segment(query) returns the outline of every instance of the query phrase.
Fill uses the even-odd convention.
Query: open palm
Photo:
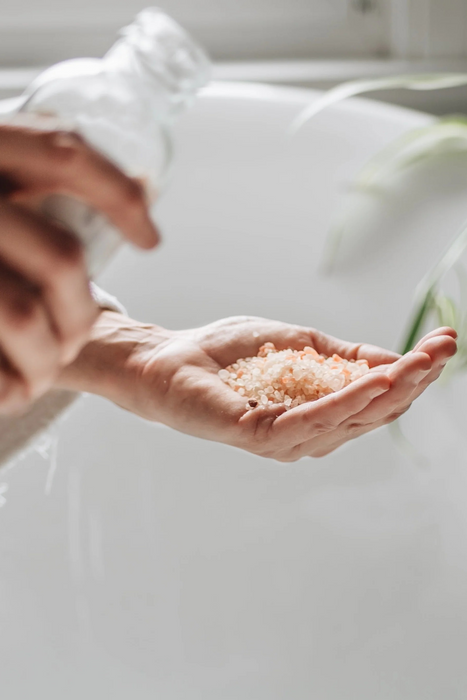
[[[348,343],[312,329],[254,317],[236,317],[224,319],[200,328],[181,331],[162,331],[157,327],[138,324],[117,314],[106,312],[100,336],[93,341],[73,371],[77,378],[100,344],[108,363],[114,355],[115,380],[96,392],[107,396],[123,407],[149,420],[158,421],[188,434],[233,445],[259,455],[286,462],[306,456],[318,457],[329,453],[347,441],[394,420],[407,410],[411,404],[440,374],[446,361],[456,352],[455,331],[449,328],[438,329],[422,339],[412,351],[403,357],[372,345]],[[255,355],[261,345],[268,341],[273,342],[278,349],[292,348],[298,350],[308,345],[327,355],[338,354],[347,359],[367,359],[371,368],[370,372],[341,391],[286,411],[283,404],[247,411],[245,398],[238,395],[218,377],[218,371],[242,357]],[[70,387],[94,390],[75,381]],[[109,327],[114,350],[109,352]]]

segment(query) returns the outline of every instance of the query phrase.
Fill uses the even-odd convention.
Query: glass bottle
[[[165,184],[172,155],[172,128],[174,120],[193,100],[198,90],[209,79],[210,63],[206,54],[177,23],[157,8],[149,8],[140,12],[132,24],[122,30],[120,38],[103,59],[78,59],[62,62],[44,71],[26,90],[18,118],[25,118],[25,113],[43,117],[44,128],[52,117],[59,127],[76,131],[91,145],[105,155],[128,175],[144,183],[149,203],[153,202]],[[78,235],[85,245],[89,272],[93,276],[102,268],[122,241],[120,234],[102,215],[76,199],[63,195],[52,195],[43,200],[42,209],[47,215],[64,224]]]

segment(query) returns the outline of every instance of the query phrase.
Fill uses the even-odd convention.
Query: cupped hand
[[[174,332],[140,324],[111,312],[104,312],[93,332],[93,339],[62,377],[60,385],[101,394],[144,418],[160,422],[185,433],[235,446],[261,456],[289,463],[305,456],[318,457],[328,454],[347,441],[397,419],[441,372],[446,361],[456,352],[455,331],[445,327],[428,335],[409,353],[403,357],[372,345],[344,342],[313,329],[252,317],[237,317],[225,319],[200,328]],[[338,354],[347,359],[367,359],[372,369],[366,375],[342,390],[287,411],[283,405],[247,410],[245,397],[241,397],[218,377],[218,371],[242,357],[253,356],[266,341],[271,341],[279,349],[301,349],[308,344],[324,355]]]
[[[142,187],[91,148],[76,134],[58,131],[37,130],[20,126],[2,125],[0,129],[0,413],[9,413],[21,410],[50,387],[61,367],[74,359],[88,338],[90,330],[99,313],[90,292],[83,251],[76,237],[68,231],[38,213],[36,203],[51,193],[72,195],[109,217],[126,238],[141,247],[150,248],[157,242],[158,235],[150,219]]]

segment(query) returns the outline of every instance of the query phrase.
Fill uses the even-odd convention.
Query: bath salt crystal
[[[257,356],[238,359],[234,364],[218,372],[219,377],[236,392],[248,399],[246,406],[247,410],[251,410],[281,403],[288,410],[309,401],[315,401],[329,394],[340,390],[366,374],[370,370],[367,360],[347,360],[335,354],[331,357],[322,356],[314,349],[308,346],[300,351],[289,349],[278,351],[272,342],[267,342],[259,350]]]

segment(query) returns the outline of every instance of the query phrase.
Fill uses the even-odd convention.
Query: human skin
[[[439,377],[445,364],[456,352],[456,332],[450,328],[440,328],[424,337],[413,350],[403,357],[372,345],[347,343],[313,329],[252,317],[236,317],[224,319],[200,328],[177,331],[140,323],[114,312],[103,311],[93,329],[91,339],[74,362],[63,371],[57,383],[58,387],[98,394],[145,419],[162,423],[182,432],[235,446],[255,454],[289,463],[306,456],[319,457],[328,454],[349,440],[396,420],[427,387]],[[280,405],[247,411],[245,398],[238,395],[218,377],[218,371],[242,357],[255,355],[261,345],[269,340],[279,349],[300,349],[308,345],[327,355],[338,354],[347,359],[368,359],[371,371],[341,391],[287,411]]]
[[[158,242],[158,233],[150,219],[146,199],[141,185],[126,176],[106,159],[91,148],[76,134],[52,130],[39,130],[16,125],[0,125],[0,413],[9,414],[27,408],[28,404],[50,388],[62,367],[74,360],[88,338],[99,311],[91,295],[82,246],[72,233],[41,215],[38,205],[45,196],[55,193],[74,196],[103,214],[117,226],[125,238],[141,248],[152,248]]]

